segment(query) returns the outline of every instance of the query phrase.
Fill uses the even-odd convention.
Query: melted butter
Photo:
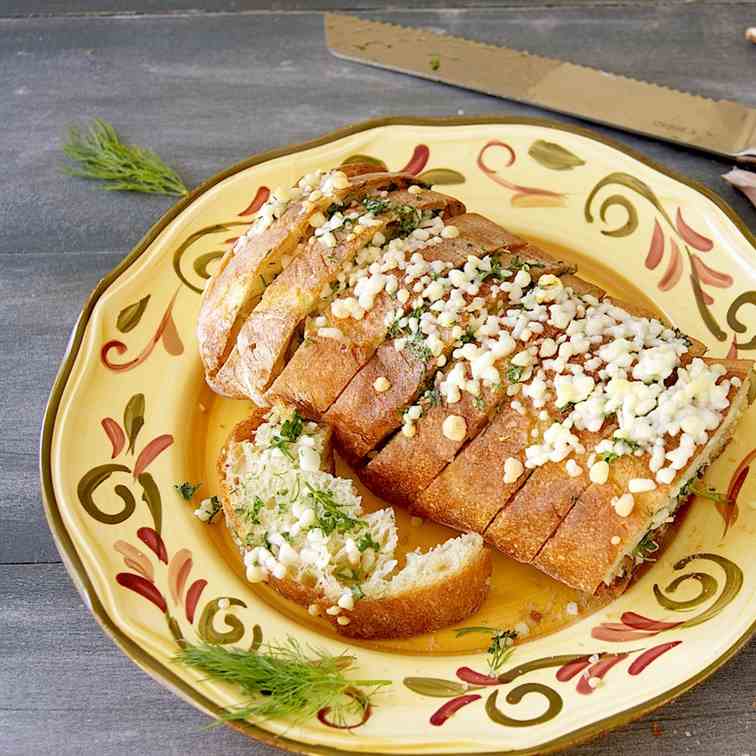
[[[493,575],[489,594],[478,612],[460,623],[458,627],[485,626],[495,628],[513,628],[524,621],[531,631],[518,643],[553,633],[598,610],[611,600],[611,595],[589,596],[556,581],[531,566],[517,562],[495,551],[493,562]],[[219,453],[234,425],[250,414],[251,402],[230,400],[215,396],[205,385],[200,400],[206,411],[197,413],[195,421],[195,438],[205,438],[205,444],[195,448],[191,469],[203,472],[198,478],[207,482],[202,496],[218,494],[216,462]],[[458,638],[454,627],[411,638],[374,641],[347,641],[379,650],[411,654],[446,654],[484,651],[488,646],[489,636],[484,633],[470,633]],[[576,262],[581,277],[607,291],[610,296],[642,306],[664,320],[663,314],[643,292],[599,261],[584,256],[571,250],[535,239],[530,240],[556,256]],[[395,506],[399,540],[397,555],[401,566],[405,553],[418,548],[426,550],[458,534],[454,530],[427,521],[414,525],[407,512]],[[301,625],[328,636],[339,637],[326,621],[311,617],[305,608],[288,601],[265,585],[255,585],[250,588],[260,599]],[[208,528],[208,535],[232,571],[244,581],[244,570],[239,553],[221,519]],[[342,460],[337,460],[337,474],[353,480],[363,498],[364,510],[372,511],[389,505],[366,489]],[[566,611],[569,605],[576,605],[578,614]]]

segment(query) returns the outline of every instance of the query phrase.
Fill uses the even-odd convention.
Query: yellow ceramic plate
[[[424,176],[507,228],[576,259],[582,274],[615,293],[648,302],[684,331],[708,343],[712,356],[756,356],[756,250],[753,236],[729,208],[711,192],[589,132],[541,121],[486,118],[478,119],[393,119],[360,124],[310,143],[253,157],[210,180],[167,214],[118,268],[99,284],[82,313],[50,399],[42,440],[42,481],[50,524],[74,580],[107,632],[135,662],[203,710],[214,714],[241,701],[238,690],[205,679],[172,661],[180,637],[249,647],[256,640],[294,638],[337,653],[349,645],[266,591],[246,584],[220,524],[204,526],[173,488],[178,481],[207,481],[200,495],[214,493],[213,462],[221,439],[249,405],[213,398],[204,385],[194,337],[199,295],[216,259],[247,227],[270,187],[291,184],[303,173],[360,155]],[[733,507],[695,500],[671,545],[623,597],[600,609],[524,567],[498,559],[491,599],[466,625],[528,624],[528,642],[518,645],[497,684],[472,688],[465,682],[486,671],[486,633],[457,637],[451,629],[400,644],[352,645],[362,677],[392,679],[364,724],[352,730],[335,729],[315,720],[299,724],[272,722],[244,725],[253,736],[305,752],[456,753],[508,752],[521,754],[556,749],[637,717],[699,682],[733,655],[752,634],[756,612],[756,558],[752,555],[756,522],[756,406],[731,444],[707,475],[707,483],[737,499]],[[412,528],[400,520],[405,547],[446,537],[441,528]],[[588,676],[602,680],[598,688],[587,685]]]

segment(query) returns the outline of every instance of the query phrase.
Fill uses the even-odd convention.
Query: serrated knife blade
[[[714,100],[599,70],[511,49],[417,28],[412,28],[341,14],[327,13],[325,17],[326,42],[331,52],[338,57],[409,74],[521,102],[691,147],[740,161],[756,163],[756,109],[728,100]]]

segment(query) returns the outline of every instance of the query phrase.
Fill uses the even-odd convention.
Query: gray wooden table
[[[272,11],[256,0],[6,0],[0,3],[0,151],[4,176],[0,202],[0,466],[3,482],[0,492],[0,754],[275,753],[226,728],[205,731],[206,718],[143,674],[104,636],[72,586],[45,524],[38,487],[37,443],[41,414],[71,327],[87,294],[171,204],[167,199],[93,191],[88,184],[59,175],[60,140],[68,123],[98,115],[113,121],[131,141],[152,147],[193,184],[252,153],[308,138],[360,119],[391,114],[505,113],[543,115],[535,109],[337,60],[324,49],[321,8],[361,8],[369,15],[518,47],[705,94],[756,103],[756,48],[743,40],[744,27],[756,25],[756,2],[682,2],[627,4],[605,0],[575,0],[567,4],[452,0],[454,9],[437,0],[425,0],[423,9],[383,9],[370,0],[337,3],[277,0]],[[577,754],[688,754],[737,756],[756,752],[756,648],[753,644],[709,681],[648,717],[573,751]],[[728,165],[674,147],[597,128],[719,191],[752,228],[756,227],[756,210],[718,178]]]

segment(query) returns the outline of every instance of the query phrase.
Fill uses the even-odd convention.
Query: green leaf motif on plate
[[[477,687],[471,687],[465,684],[440,678],[422,677],[406,677],[403,681],[405,686],[416,693],[426,696],[445,698],[450,698],[462,695],[471,690],[477,690]]]
[[[132,396],[129,400],[124,411],[123,423],[129,440],[129,445],[128,452],[133,453],[136,440],[139,433],[144,424],[145,402],[144,394],[139,393]]]
[[[382,171],[388,171],[388,168],[385,162],[377,158],[363,154],[355,154],[349,156],[342,161],[341,166],[365,163],[374,165]]]
[[[586,162],[570,151],[556,143],[550,142],[543,140],[537,140],[531,146],[528,151],[529,156],[544,167],[553,170],[569,170],[584,165]]]
[[[444,168],[438,168],[423,172],[417,178],[430,185],[449,185],[465,183],[465,178],[463,174],[455,170]]]
[[[126,307],[120,311],[117,317],[116,325],[119,331],[123,333],[127,333],[134,329],[139,323],[147,307],[151,295],[147,295],[140,300]]]
[[[160,493],[157,485],[154,479],[150,473],[145,472],[138,476],[138,483],[142,486],[143,490],[142,500],[146,503],[152,517],[155,531],[159,534],[161,533],[162,517],[162,505]]]

